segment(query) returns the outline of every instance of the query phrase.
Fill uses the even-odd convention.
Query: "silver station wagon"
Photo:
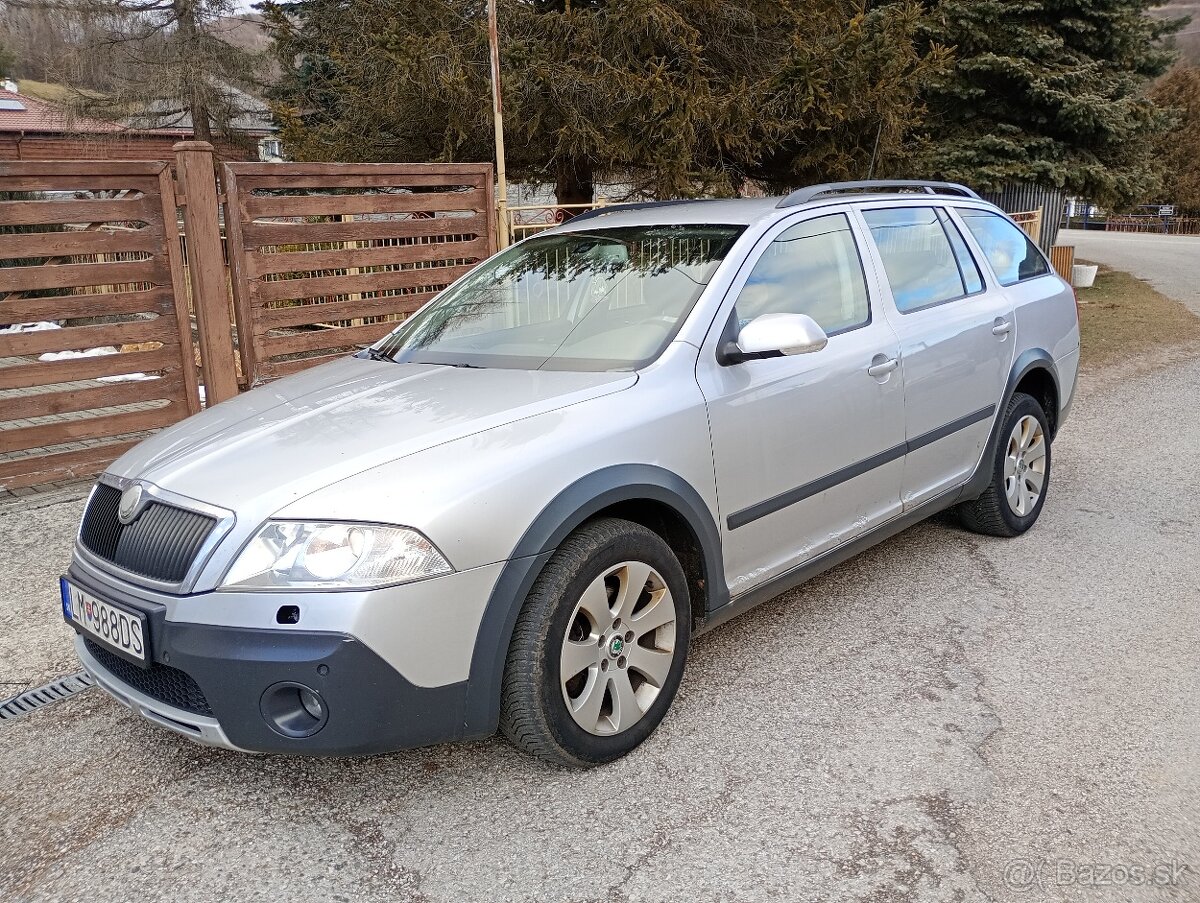
[[[100,686],[145,718],[194,740],[233,749],[294,754],[368,754],[503,733],[520,748],[554,762],[582,766],[614,760],[643,742],[663,719],[679,686],[692,638],[940,510],[956,507],[967,529],[1008,538],[1032,528],[1048,496],[1052,444],[1073,400],[1080,340],[1074,293],[1019,227],[968,189],[947,183],[869,183],[816,186],[780,199],[633,204],[591,212],[491,257],[364,352],[253,390],[160,433],[114,462],[92,492],[61,594],[82,664]]]

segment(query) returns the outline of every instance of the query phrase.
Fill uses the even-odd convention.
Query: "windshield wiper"
[[[360,358],[378,361],[383,361],[393,363],[397,363],[394,357],[381,351],[373,346],[364,346],[355,356]]]

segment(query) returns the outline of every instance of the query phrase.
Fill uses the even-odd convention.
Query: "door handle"
[[[868,374],[877,379],[885,377],[896,371],[899,366],[899,360],[896,358],[887,359],[882,355],[877,355],[872,365],[868,369]]]
[[[994,336],[1001,337],[1009,335],[1012,331],[1013,325],[1011,321],[1003,318],[997,318],[993,327],[992,332]]]

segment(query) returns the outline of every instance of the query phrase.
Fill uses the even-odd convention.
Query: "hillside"
[[[1178,48],[1186,59],[1195,64],[1200,64],[1200,3],[1193,0],[1169,0],[1156,14],[1170,17],[1191,16],[1193,20],[1174,40]]]
[[[252,52],[264,52],[270,46],[270,34],[264,24],[262,16],[256,13],[243,13],[214,19],[210,27],[214,34],[235,47]]]

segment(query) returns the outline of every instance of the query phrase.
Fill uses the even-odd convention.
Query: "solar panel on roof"
[[[25,111],[28,109],[24,104],[17,100],[6,98],[0,98],[0,110],[17,111]]]

